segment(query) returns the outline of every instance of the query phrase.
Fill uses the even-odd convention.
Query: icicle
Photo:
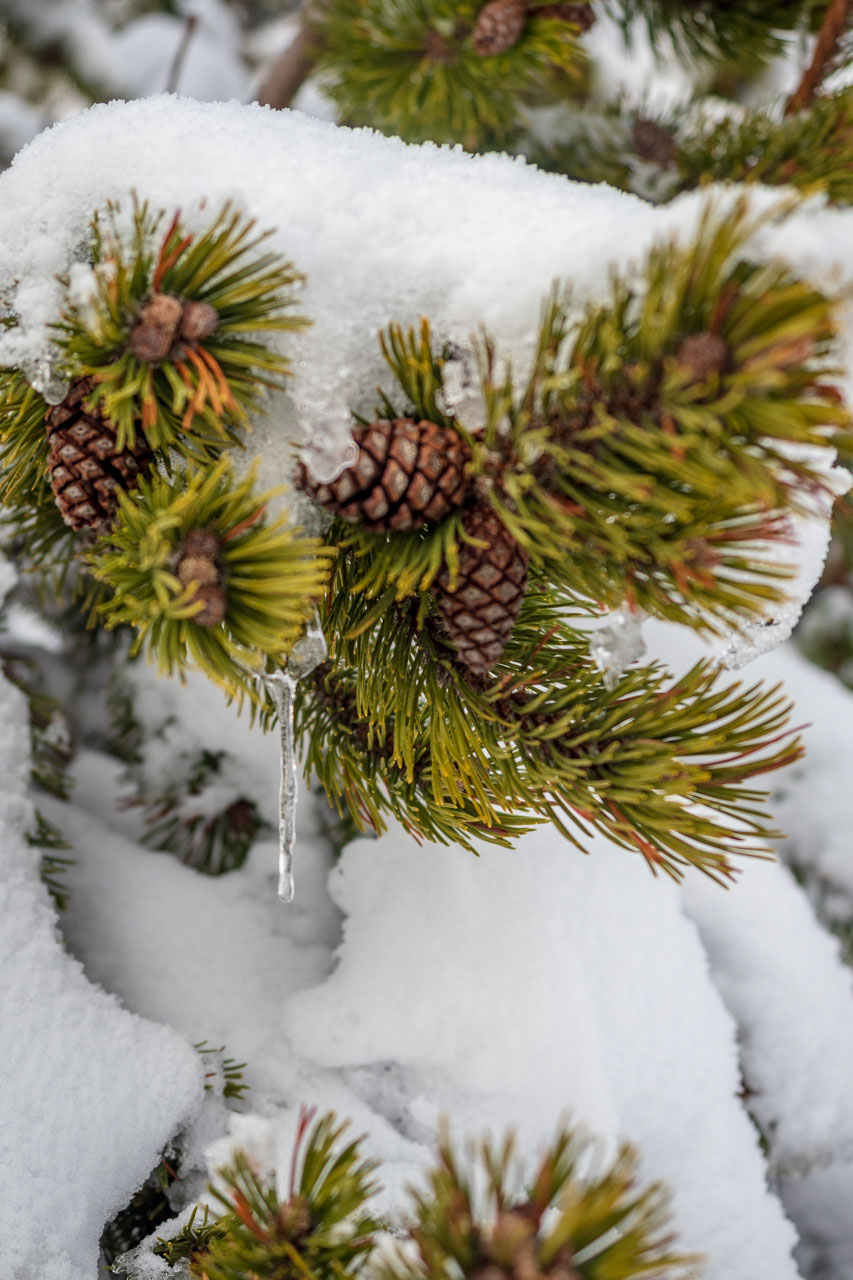
[[[641,633],[643,618],[643,613],[624,607],[610,614],[606,624],[590,634],[590,654],[597,667],[603,674],[603,683],[608,690],[614,689],[627,666],[644,655],[647,647]]]
[[[285,902],[292,902],[295,889],[292,865],[295,840],[295,817],[298,794],[297,763],[294,736],[294,695],[298,681],[311,673],[327,657],[327,648],[318,613],[315,609],[315,618],[308,624],[304,637],[294,645],[284,669],[257,677],[274,703],[279,719],[281,759],[281,777],[279,815],[279,856],[278,897]]]

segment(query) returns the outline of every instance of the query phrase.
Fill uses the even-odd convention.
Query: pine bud
[[[154,294],[150,300],[142,309],[130,337],[130,351],[142,363],[158,363],[168,356],[182,319],[183,307],[178,299],[166,294]]]
[[[204,608],[192,617],[192,621],[198,625],[208,628],[218,626],[225,618],[227,611],[227,598],[224,589],[218,585],[211,584],[198,587],[193,596],[193,602],[202,601]]]
[[[176,573],[182,584],[187,585],[194,582],[198,584],[191,598],[191,603],[202,602],[203,607],[191,620],[202,627],[213,627],[222,623],[227,611],[227,599],[225,591],[221,584],[221,575],[217,560],[221,542],[211,528],[199,528],[188,533],[179,551]]]
[[[195,342],[202,341],[215,333],[219,323],[219,313],[210,303],[196,301],[189,301],[184,304],[179,329],[180,337],[189,342]]]

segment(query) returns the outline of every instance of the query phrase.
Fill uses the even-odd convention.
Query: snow
[[[39,135],[0,177],[0,290],[10,293],[20,323],[0,334],[0,359],[50,371],[49,327],[61,308],[60,276],[79,256],[93,210],[135,190],[158,206],[181,208],[190,225],[198,226],[220,202],[229,198],[274,231],[273,241],[308,277],[298,305],[313,321],[306,333],[281,339],[295,366],[289,395],[273,402],[250,453],[263,452],[262,481],[286,482],[292,471],[295,439],[305,443],[307,458],[319,476],[331,476],[351,458],[352,411],[371,412],[379,385],[391,382],[375,336],[390,320],[412,325],[429,316],[438,342],[451,341],[463,354],[448,394],[463,397],[471,334],[485,325],[521,376],[532,355],[541,303],[556,277],[571,283],[577,301],[605,297],[612,267],[634,268],[656,238],[670,231],[692,234],[705,196],[691,193],[660,209],[605,187],[575,184],[504,155],[468,156],[457,148],[406,145],[366,130],[347,130],[299,114],[231,103],[206,104],[165,95],[141,101],[100,105]],[[726,661],[736,664],[789,635],[822,564],[827,534],[826,511],[817,510],[799,522],[791,556],[800,573],[772,632],[759,629],[727,641]],[[838,264],[840,239],[825,235],[839,214],[816,205],[760,236],[761,253],[778,253],[816,273],[836,273],[835,287],[851,277],[853,254]],[[759,209],[775,202],[778,194],[758,190],[751,197]],[[101,158],[95,170],[86,159],[94,153]]]
[[[91,750],[77,754],[72,803],[38,802],[75,845],[63,949],[30,845],[26,711],[19,693],[0,682],[0,951],[4,1148],[14,1156],[0,1169],[0,1237],[11,1250],[10,1279],[92,1280],[101,1224],[129,1199],[175,1131],[190,1124],[196,1173],[206,1145],[211,1169],[241,1142],[283,1171],[299,1102],[334,1108],[368,1134],[368,1151],[385,1161],[386,1208],[399,1212],[403,1184],[423,1168],[444,1110],[461,1133],[515,1124],[528,1158],[568,1112],[611,1146],[624,1135],[639,1144],[645,1174],[671,1183],[683,1245],[708,1253],[707,1280],[797,1280],[795,1221],[802,1267],[847,1266],[844,1205],[853,1183],[853,1008],[849,975],[785,867],[757,862],[729,893],[692,879],[683,893],[599,837],[585,858],[544,827],[509,851],[418,848],[400,831],[350,843],[336,862],[320,800],[300,804],[299,896],[286,910],[276,901],[276,842],[260,839],[240,873],[210,879],[140,845],[140,814],[119,805],[130,789],[119,764]],[[604,296],[611,267],[635,263],[661,232],[695,227],[701,197],[690,195],[661,210],[605,189],[577,186],[503,156],[478,157],[335,128],[301,114],[166,97],[98,107],[39,136],[0,178],[0,292],[13,291],[20,324],[0,334],[0,359],[40,362],[61,295],[55,279],[79,252],[93,208],[135,190],[198,224],[226,197],[248,210],[309,278],[299,305],[315,325],[285,342],[298,376],[254,439],[267,477],[287,478],[292,438],[305,437],[328,475],[346,458],[351,409],[370,409],[377,383],[389,384],[375,338],[379,327],[429,316],[439,339],[453,341],[462,353],[447,394],[466,404],[468,336],[484,322],[523,375],[543,297],[557,274],[583,298]],[[166,786],[202,748],[226,752],[215,798],[251,798],[274,829],[279,771],[277,748],[197,677],[180,687],[137,665],[127,673],[146,740],[138,773],[149,787]],[[789,773],[781,806],[798,858],[850,889],[846,768],[852,742],[837,707],[850,697],[787,654],[758,658],[755,675],[782,672],[820,726],[811,763]],[[763,248],[841,285],[852,283],[853,257],[839,212],[813,205],[762,237]],[[249,1063],[251,1116],[199,1110],[200,1064],[189,1043],[205,1039]],[[821,511],[803,525],[796,599],[771,638],[777,643],[818,573],[827,521]],[[769,1140],[767,1161],[741,1095],[745,1082],[748,1104]],[[672,665],[682,666],[692,641],[678,634]]]
[[[20,324],[0,338],[0,359],[36,360],[46,353],[47,328],[61,304],[57,276],[75,258],[94,209],[135,189],[156,204],[182,208],[191,224],[200,223],[199,202],[211,209],[230,197],[266,226],[276,228],[274,242],[309,278],[299,306],[314,321],[311,330],[285,341],[296,362],[291,396],[319,468],[329,474],[347,457],[352,409],[370,410],[378,382],[389,382],[375,336],[390,320],[413,324],[428,314],[439,339],[463,340],[484,324],[496,335],[500,351],[522,370],[531,353],[541,302],[556,276],[570,282],[579,299],[605,296],[611,267],[636,261],[658,235],[673,227],[690,234],[702,198],[692,194],[661,210],[605,188],[573,184],[504,155],[469,156],[454,148],[412,147],[366,130],[341,129],[300,114],[232,103],[205,104],[165,95],[133,103],[100,105],[39,135],[0,178],[0,286],[13,289]],[[277,451],[281,477],[290,472],[290,434],[284,430]],[[102,160],[95,170],[87,160],[95,152]]]
[[[3,1136],[3,1158],[0,1164],[0,1232],[3,1280],[29,1280],[39,1274],[55,1280],[94,1280],[102,1224],[124,1206],[158,1160],[165,1142],[190,1118],[202,1091],[198,1056],[181,1035],[124,1010],[117,999],[89,983],[79,962],[65,951],[57,933],[55,911],[38,875],[39,852],[25,840],[35,821],[31,805],[24,797],[29,773],[28,718],[24,696],[0,676],[0,969],[4,975],[0,993],[0,1131]],[[120,914],[126,918],[132,906],[124,902]]]

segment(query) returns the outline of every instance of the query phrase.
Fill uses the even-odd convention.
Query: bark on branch
[[[791,115],[810,106],[820,85],[830,69],[840,41],[850,23],[853,0],[831,0],[818,35],[812,59],[804,74],[798,87],[787,103],[786,114]]]
[[[260,104],[279,109],[290,106],[299,89],[309,75],[315,61],[317,50],[317,39],[309,19],[317,14],[317,6],[309,1],[301,9],[299,30],[291,43],[282,51],[269,69],[257,92],[256,99]]]

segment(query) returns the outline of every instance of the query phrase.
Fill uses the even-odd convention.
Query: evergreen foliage
[[[328,93],[338,105],[344,123],[373,127],[411,141],[461,142],[468,150],[498,149],[512,142],[520,130],[522,104],[574,93],[583,82],[584,57],[578,39],[582,27],[555,14],[558,7],[543,0],[530,2],[521,37],[511,48],[487,57],[477,53],[471,38],[483,0],[371,0],[355,5],[349,0],[329,0],[321,6],[314,21],[319,50],[317,65]]]
[[[87,279],[69,278],[65,312],[56,329],[63,371],[73,378],[91,375],[96,379],[92,401],[116,427],[119,448],[133,443],[140,427],[153,450],[175,447],[186,457],[206,461],[228,443],[238,442],[249,409],[256,407],[262,386],[280,386],[289,366],[284,357],[257,339],[267,333],[303,328],[307,321],[291,314],[293,287],[300,278],[292,265],[274,251],[258,252],[269,234],[257,231],[254,223],[226,204],[202,234],[188,233],[177,213],[171,219],[134,199],[130,229],[125,224],[119,204],[92,220],[92,275]],[[178,328],[160,359],[141,358],[132,340],[135,328],[146,323],[146,304],[161,296],[184,303],[204,303],[217,311],[215,331],[195,341]]]
[[[211,875],[224,874],[242,867],[263,823],[253,801],[239,796],[223,807],[219,805],[208,810],[207,790],[211,790],[214,796],[223,753],[204,750],[192,762],[189,770],[170,779],[165,790],[156,795],[141,793],[138,800],[145,808],[145,842],[153,848],[173,854],[187,865]]]
[[[130,623],[137,631],[134,652],[144,647],[164,672],[179,671],[190,660],[230,690],[248,688],[244,667],[254,665],[259,654],[280,660],[300,633],[325,585],[327,557],[317,542],[287,528],[284,517],[268,522],[265,508],[272,495],[256,495],[250,477],[235,483],[226,458],[211,469],[168,478],[156,475],[142,482],[131,496],[121,494],[119,517],[112,533],[104,536],[87,557],[94,576],[108,584],[113,593],[100,609],[108,627]],[[218,558],[227,607],[223,620],[215,627],[194,622],[204,608],[196,578],[183,583],[176,573],[176,564],[188,535],[198,529],[214,534],[219,547]]]
[[[55,826],[49,822],[40,811],[36,810],[36,822],[35,829],[27,834],[28,843],[42,850],[40,865],[40,878],[52,898],[57,910],[62,911],[66,909],[69,899],[69,893],[64,877],[67,872],[74,864],[74,859],[62,856],[66,851],[70,851],[73,847]]]
[[[380,1224],[366,1206],[375,1189],[372,1163],[361,1156],[359,1140],[344,1141],[345,1124],[338,1123],[332,1112],[321,1117],[308,1132],[314,1112],[303,1109],[293,1153],[290,1182],[286,1200],[267,1184],[242,1151],[236,1154],[232,1164],[218,1172],[218,1185],[211,1192],[224,1211],[214,1227],[204,1232],[200,1251],[188,1251],[190,1274],[209,1280],[242,1280],[253,1275],[274,1277],[278,1280],[342,1280],[360,1274],[373,1248],[373,1237]]]
[[[652,41],[656,44],[667,36],[681,56],[689,62],[706,60],[735,64],[750,71],[782,50],[784,33],[793,31],[805,24],[817,26],[827,7],[827,0],[690,0],[620,0],[611,8],[623,17],[628,31],[630,20],[639,15],[645,20]]]
[[[544,167],[584,182],[605,182],[655,203],[667,202],[680,192],[715,182],[792,187],[807,194],[824,193],[833,204],[846,205],[853,201],[853,91],[847,89],[819,96],[807,107],[792,114],[782,114],[782,103],[753,108],[719,102],[717,112],[706,113],[700,101],[691,109],[652,114],[625,110],[621,106],[575,113],[557,143],[533,146],[531,156]]]
[[[674,1239],[669,1230],[669,1195],[661,1185],[638,1186],[636,1152],[626,1144],[611,1165],[602,1171],[587,1172],[590,1144],[575,1131],[562,1126],[537,1168],[527,1192],[521,1191],[512,1137],[500,1144],[484,1141],[474,1161],[462,1162],[445,1134],[425,1191],[414,1192],[414,1214],[409,1236],[377,1270],[378,1280],[445,1280],[449,1274],[463,1280],[504,1280],[522,1276],[537,1280],[628,1280],[635,1277],[655,1277],[659,1280],[686,1280],[697,1275],[698,1258],[673,1252]]]
[[[123,1254],[132,1249],[172,1216],[173,1212],[168,1196],[169,1190],[179,1178],[180,1160],[179,1152],[169,1150],[126,1206],[105,1227],[100,1243],[102,1258],[110,1268]]]
[[[187,1178],[186,1134],[178,1134],[166,1149],[157,1165],[129,1202],[105,1227],[100,1243],[102,1260],[119,1275],[133,1274],[132,1262],[126,1255],[174,1216],[174,1193],[184,1190],[183,1180]],[[250,1086],[243,1079],[245,1064],[225,1055],[225,1047],[211,1047],[205,1039],[194,1046],[208,1069],[204,1075],[204,1091],[218,1095],[234,1110],[233,1102],[242,1100]],[[161,1253],[158,1245],[154,1245],[154,1253],[174,1263],[188,1256],[180,1243],[204,1239],[208,1233],[206,1212],[204,1222],[195,1227],[195,1213],[175,1241],[162,1242],[173,1247]]]
[[[247,1064],[225,1055],[225,1046],[211,1047],[205,1039],[193,1046],[199,1054],[210,1060],[211,1070],[205,1072],[205,1081],[204,1088],[206,1092],[219,1092],[223,1098],[242,1101],[249,1088],[248,1084],[243,1078],[243,1072]]]
[[[418,604],[389,608],[371,625],[371,604],[351,587],[358,567],[340,558],[327,623],[332,642],[329,666],[319,675],[317,692],[302,694],[297,728],[306,737],[306,768],[314,770],[330,799],[364,828],[384,829],[386,815],[393,816],[417,836],[472,847],[475,838],[507,844],[538,821],[551,819],[578,848],[597,830],[678,880],[689,864],[720,880],[732,875],[731,853],[759,853],[773,832],[760,811],[761,792],[748,785],[753,779],[798,757],[802,745],[783,733],[789,710],[778,691],[737,685],[715,690],[713,667],[700,664],[672,685],[658,666],[633,667],[609,690],[589,654],[589,636],[566,623],[560,603],[543,588],[531,589],[504,659],[481,685],[474,688],[430,627],[418,625]]]
[[[788,535],[788,515],[801,501],[832,500],[812,446],[832,441],[849,449],[849,418],[830,379],[834,303],[779,265],[750,263],[745,244],[756,228],[741,205],[727,215],[708,211],[692,244],[663,243],[650,254],[640,286],[616,280],[611,301],[571,319],[569,305],[557,296],[547,304],[533,373],[519,392],[486,338],[480,355],[485,428],[476,434],[443,410],[442,369],[453,353],[434,349],[428,325],[418,334],[391,326],[382,343],[410,414],[458,430],[472,449],[472,501],[486,501],[531,557],[532,581],[510,643],[488,676],[474,678],[456,660],[435,605],[434,585],[443,568],[454,576],[464,535],[461,513],[415,532],[378,534],[339,520],[327,535],[338,551],[324,622],[330,645],[330,660],[301,695],[297,727],[306,742],[306,763],[340,811],[380,831],[390,815],[420,837],[472,845],[476,837],[506,843],[540,819],[551,819],[577,844],[597,830],[678,878],[689,864],[719,879],[731,875],[730,851],[757,852],[772,835],[750,781],[798,756],[800,741],[784,737],[787,710],[776,689],[714,689],[712,670],[700,664],[671,687],[657,667],[633,668],[610,690],[591,656],[589,637],[570,620],[602,606],[629,606],[700,630],[716,631],[770,614],[784,597],[787,568],[772,552]],[[394,419],[401,407],[384,394],[377,412]]]

